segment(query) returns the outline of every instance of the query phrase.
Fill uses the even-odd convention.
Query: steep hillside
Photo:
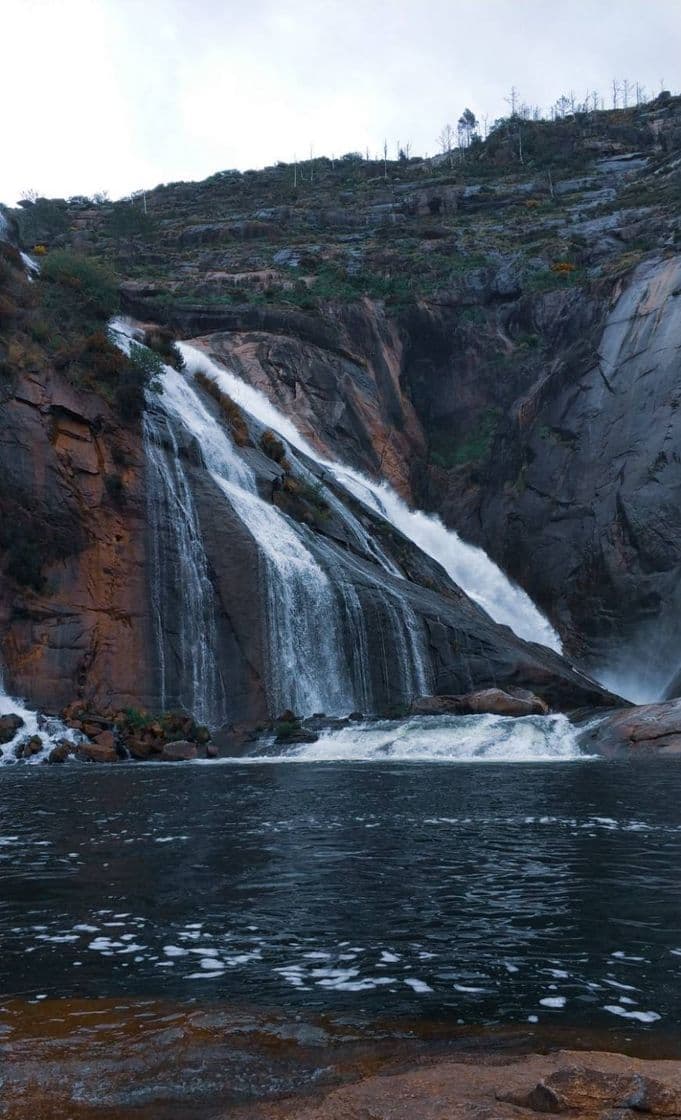
[[[675,527],[680,502],[676,428],[679,385],[674,357],[681,183],[681,102],[663,96],[643,109],[585,114],[550,123],[509,120],[459,158],[374,163],[355,156],[246,173],[222,172],[203,182],[164,185],[128,203],[34,200],[15,215],[24,247],[70,248],[107,261],[120,273],[122,310],[145,322],[165,324],[265,392],[324,454],[391,482],[405,498],[438,512],[468,540],[481,544],[539,603],[583,665],[624,679],[631,660],[646,695],[657,695],[678,666],[674,608],[681,558],[681,538]]]
[[[131,204],[67,210],[69,230],[56,236],[114,260],[124,276],[123,306],[138,317],[169,323],[183,337],[203,336],[205,346],[277,401],[318,445],[372,474],[388,478],[405,496],[438,512],[470,540],[481,544],[545,609],[571,652],[590,667],[626,681],[630,661],[644,681],[642,696],[657,695],[678,664],[673,606],[681,559],[677,535],[663,528],[678,507],[679,485],[675,456],[676,388],[673,342],[681,180],[681,104],[665,95],[645,108],[579,115],[551,122],[508,121],[459,159],[376,164],[355,156],[244,173],[223,172],[202,183],[162,186]]]

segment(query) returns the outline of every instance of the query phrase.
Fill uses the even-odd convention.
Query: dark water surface
[[[322,764],[81,767],[7,767],[0,774],[0,993],[32,1000],[68,997],[141,997],[321,1013],[438,1019],[456,1024],[558,1023],[640,1031],[673,1031],[681,1022],[681,764],[586,761],[534,764]]]

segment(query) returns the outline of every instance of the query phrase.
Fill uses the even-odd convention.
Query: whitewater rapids
[[[515,718],[492,715],[444,716],[414,716],[399,720],[381,720],[350,724],[340,729],[323,732],[317,742],[287,746],[270,741],[258,747],[253,754],[239,758],[220,759],[221,763],[357,763],[387,762],[480,763],[526,763],[579,761],[588,757],[579,748],[577,731],[564,715],[538,716]]]

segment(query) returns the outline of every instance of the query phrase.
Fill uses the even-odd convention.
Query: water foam
[[[219,761],[228,763],[357,762],[436,762],[446,763],[491,762],[560,762],[582,760],[586,757],[579,749],[576,730],[564,715],[513,718],[491,715],[468,716],[415,716],[400,720],[383,720],[354,724],[322,734],[316,743],[299,744],[283,749],[277,744],[268,744],[255,754],[239,759],[224,759]]]
[[[34,764],[45,761],[48,751],[59,740],[67,739],[72,742],[77,742],[80,736],[56,718],[41,718],[35,710],[29,708],[21,701],[9,695],[5,690],[0,671],[0,716],[13,714],[19,716],[24,722],[10,742],[0,746],[0,763],[12,763],[16,761],[15,748],[22,743],[33,738],[39,738],[42,743],[42,750],[20,761],[27,763]]]

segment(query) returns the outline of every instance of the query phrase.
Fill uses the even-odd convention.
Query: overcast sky
[[[0,201],[11,204],[28,188],[52,197],[108,191],[112,198],[166,181],[201,178],[219,169],[257,167],[310,154],[341,154],[349,150],[378,152],[386,136],[393,151],[397,141],[411,143],[413,154],[437,151],[436,137],[447,120],[454,124],[465,106],[492,119],[508,110],[503,99],[514,84],[525,102],[546,106],[572,88],[581,100],[586,90],[597,88],[608,99],[612,77],[642,82],[650,92],[681,89],[681,0],[428,0],[4,0],[0,8],[0,129]]]

